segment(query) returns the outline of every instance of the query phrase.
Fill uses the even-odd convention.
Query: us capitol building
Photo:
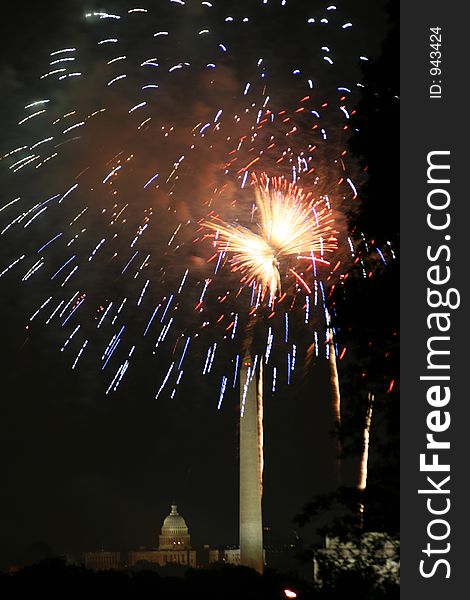
[[[163,567],[168,564],[175,564],[195,568],[219,561],[219,550],[211,550],[207,545],[199,552],[191,548],[189,530],[183,517],[178,513],[177,505],[173,504],[169,515],[164,519],[159,538],[158,549],[143,549],[127,552],[127,566],[132,567],[141,562],[153,563]],[[120,552],[107,552],[103,550],[98,552],[88,552],[83,555],[83,562],[87,568],[97,570],[118,569],[122,567]]]
[[[177,505],[173,504],[169,515],[164,519],[159,538],[159,542],[158,549],[133,551],[128,553],[128,565],[133,566],[137,563],[143,561],[154,563],[164,566],[169,563],[178,564],[195,568],[197,567],[196,550],[191,549],[189,532],[185,520],[177,511]]]

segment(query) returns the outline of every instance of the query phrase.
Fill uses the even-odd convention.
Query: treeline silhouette
[[[398,586],[380,587],[370,585],[373,575],[365,570],[350,571],[342,577],[335,576],[335,585],[320,589],[314,587],[313,583],[300,578],[297,574],[285,574],[268,569],[262,576],[250,568],[217,563],[206,569],[186,569],[173,564],[166,567],[142,564],[136,568],[124,570],[94,571],[72,564],[61,558],[50,558],[25,567],[13,573],[0,573],[0,594],[2,598],[24,598],[41,596],[66,599],[93,592],[94,596],[129,598],[144,598],[150,593],[154,600],[190,599],[201,598],[212,600],[266,600],[287,599],[286,590],[295,591],[298,600],[343,600],[346,594],[366,600],[393,600],[398,597]],[[374,589],[373,597],[369,592]]]
[[[310,598],[313,591],[309,584],[294,575],[288,576],[269,571],[261,576],[252,569],[223,564],[215,564],[206,569],[186,569],[173,565],[161,568],[150,565],[142,565],[136,569],[105,571],[91,571],[82,566],[70,564],[59,558],[44,560],[36,564],[25,567],[13,573],[0,573],[0,595],[4,598],[32,597],[39,595],[66,598],[91,592],[99,597],[100,593],[105,597],[112,597],[115,593],[120,598],[139,598],[150,592],[155,600],[198,598],[213,599],[262,600],[286,598],[285,589],[294,589],[300,598],[305,599]]]
[[[310,521],[317,524],[319,533],[345,537],[366,531],[384,532],[397,537],[399,530],[399,504],[400,364],[400,318],[399,219],[400,215],[399,162],[399,4],[398,0],[391,0],[387,5],[389,28],[380,56],[364,64],[362,96],[351,122],[350,150],[360,163],[365,180],[360,189],[359,208],[348,215],[349,233],[363,253],[366,277],[360,260],[349,271],[347,280],[336,287],[330,301],[330,310],[339,348],[348,348],[344,360],[338,361],[342,406],[340,435],[343,461],[356,466],[356,482],[346,478],[339,489],[312,498],[296,518],[297,523],[303,525]],[[370,395],[375,396],[370,437],[367,488],[363,491],[357,489],[359,458],[363,449],[363,434]],[[365,511],[358,519],[357,506],[364,505]]]

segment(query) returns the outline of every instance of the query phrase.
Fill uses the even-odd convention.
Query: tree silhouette
[[[364,66],[364,93],[352,121],[353,135],[349,145],[368,178],[360,192],[361,208],[348,214],[350,237],[357,241],[357,250],[364,258],[362,264],[358,261],[342,284],[336,287],[331,299],[331,313],[337,341],[348,350],[343,361],[338,361],[342,400],[341,444],[344,458],[350,461],[361,454],[366,411],[369,394],[375,397],[370,443],[371,451],[367,487],[363,492],[353,485],[341,487],[333,492],[317,496],[308,502],[295,520],[301,525],[311,521],[316,524],[318,533],[336,538],[343,544],[350,543],[362,549],[369,538],[366,532],[381,532],[383,541],[398,547],[399,513],[399,332],[399,271],[397,258],[399,234],[399,146],[398,133],[399,119],[398,2],[394,0],[389,4],[390,28],[380,57]],[[321,590],[324,597],[341,597],[352,592],[362,598],[394,597],[397,592],[396,580],[381,580],[376,569],[381,560],[380,553],[369,547],[350,564],[344,562],[342,553],[315,553],[324,584]],[[365,510],[359,519],[358,508],[361,504]]]

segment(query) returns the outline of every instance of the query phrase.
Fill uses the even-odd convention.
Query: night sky
[[[163,349],[161,359],[138,347],[134,364],[116,393],[104,395],[109,382],[87,359],[78,369],[71,371],[72,356],[60,351],[65,332],[39,324],[25,329],[33,310],[49,293],[49,279],[43,275],[22,284],[23,268],[0,279],[0,312],[2,336],[0,441],[2,468],[0,566],[30,559],[34,542],[47,543],[54,553],[79,556],[81,552],[100,548],[122,550],[155,545],[162,521],[174,501],[188,524],[193,544],[218,546],[238,543],[238,393],[229,386],[221,410],[217,410],[221,372],[218,366],[210,377],[200,376],[204,355],[195,354],[173,400],[167,391],[154,399],[170,360]],[[277,394],[265,394],[265,452],[264,525],[271,528],[272,541],[293,541],[294,530],[311,540],[312,531],[299,531],[292,521],[310,497],[335,487],[335,457],[326,360],[319,358],[308,369],[298,368],[298,376],[289,387],[281,380]],[[2,10],[0,45],[2,155],[24,142],[15,126],[23,114],[23,106],[39,97],[38,76],[45,71],[50,53],[71,43],[86,47],[86,63],[93,65],[95,51],[82,13],[95,9],[120,12],[133,7],[129,3],[111,2],[107,6],[68,0],[62,2],[26,3]],[[221,14],[248,15],[255,23],[246,38],[233,37],[233,49],[221,94],[229,106],[233,80],[242,88],[251,74],[248,60],[262,47],[266,57],[271,53],[274,88],[285,103],[290,105],[290,80],[283,79],[286,65],[309,64],[311,54],[318,54],[319,41],[300,36],[295,24],[308,13],[319,12],[330,4],[289,0],[287,8],[272,0],[260,19],[259,1],[225,3],[209,24],[217,38]],[[334,40],[335,54],[355,65],[344,75],[351,81],[362,81],[357,56],[379,57],[387,29],[387,16],[383,3],[365,0],[336,2],[345,21],[355,24],[350,36],[339,35]],[[47,182],[66,190],[67,172],[100,156],[96,141],[106,131],[99,130],[94,142],[68,152],[45,177],[25,176],[22,186],[31,196]],[[24,247],[31,252],[56,225],[46,216],[31,234],[0,238],[0,272]],[[199,47],[183,43],[192,19],[200,19],[199,2],[187,2],[186,8],[166,14],[166,25],[179,31],[178,57],[185,51],[197,62]],[[202,186],[199,172],[209,173],[203,154],[195,162],[180,191],[189,199],[177,209],[199,216],[190,204]],[[193,121],[198,109],[193,103],[187,115],[180,110],[185,99],[169,95],[162,86],[161,119]],[[96,269],[88,272],[89,285],[122,298],[121,282]],[[10,175],[4,163],[0,163],[1,206],[17,196],[17,180]],[[148,17],[140,31],[127,27],[125,43],[138,53],[142,31],[151,32],[165,28]],[[79,84],[71,104],[100,102],[98,88]],[[187,93],[200,93],[200,103],[212,107],[211,91],[199,82],[197,70],[194,85]],[[122,132],[108,120],[109,138],[102,143],[106,153]],[[354,484],[356,473],[352,465],[345,472],[345,483]],[[56,97],[64,107],[70,104],[66,92]],[[318,86],[328,89],[330,76],[326,73]],[[123,190],[132,193],[132,178],[124,181]],[[152,174],[152,166],[139,165],[142,174]],[[164,203],[162,189],[156,200],[157,211]]]

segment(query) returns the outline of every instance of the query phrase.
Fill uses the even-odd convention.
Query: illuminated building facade
[[[83,555],[83,561],[86,568],[97,571],[106,570],[118,570],[121,566],[121,557],[120,552],[112,552],[102,550],[98,552],[88,552]]]

